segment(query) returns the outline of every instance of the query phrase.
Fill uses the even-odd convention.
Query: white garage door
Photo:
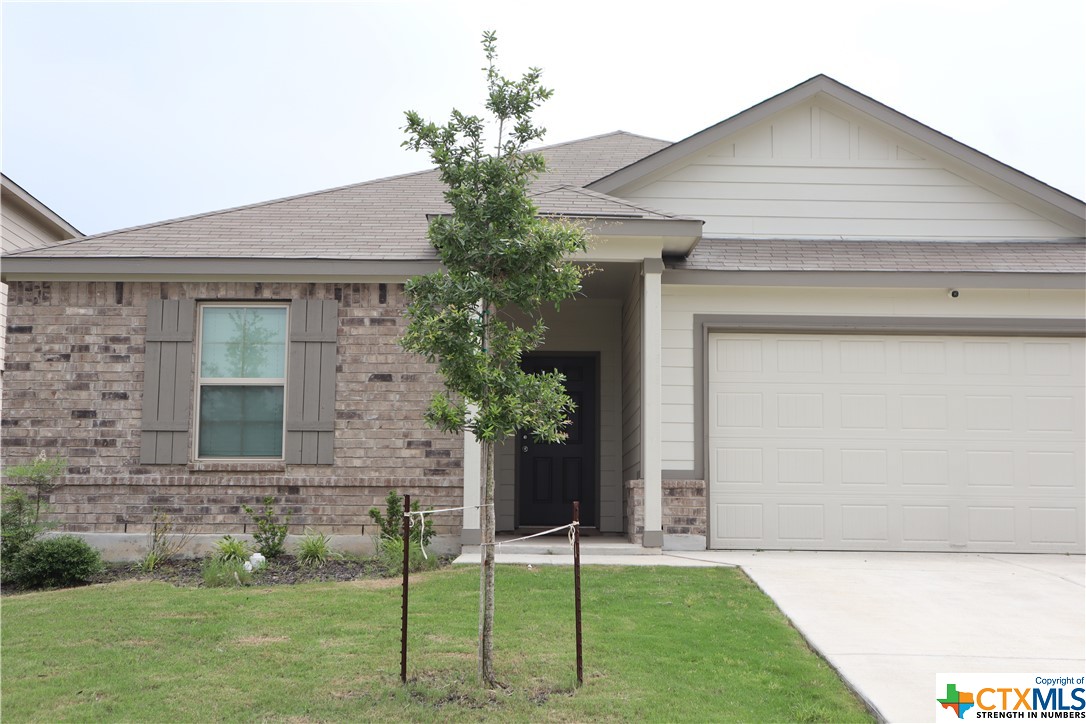
[[[712,334],[709,338],[708,426],[711,548],[955,551],[1084,552],[1085,419],[1083,339],[771,334]]]

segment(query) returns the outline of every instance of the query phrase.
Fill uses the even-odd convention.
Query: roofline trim
[[[67,258],[55,258],[5,258],[2,274],[3,281],[64,280],[147,281],[191,277],[207,280],[269,278],[300,280],[376,278],[403,279],[440,270],[441,266],[436,260],[364,260],[273,258]]]
[[[965,288],[1086,290],[1086,273],[1005,272],[957,271],[938,272],[918,271],[724,271],[665,269],[661,281],[665,285],[739,286],[917,288]]]

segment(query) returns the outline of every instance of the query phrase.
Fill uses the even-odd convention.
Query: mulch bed
[[[251,586],[285,585],[326,582],[343,582],[356,580],[386,578],[390,576],[388,569],[375,559],[338,559],[329,561],[321,567],[302,566],[293,556],[285,555],[268,561],[267,568],[253,576]],[[90,580],[91,585],[123,581],[161,581],[184,587],[202,587],[203,581],[201,570],[203,559],[179,559],[159,564],[151,573],[141,571],[135,563],[117,563],[107,564],[105,570]],[[4,593],[15,593],[20,592],[6,582],[2,587]],[[439,558],[439,565],[446,565],[450,559]]]

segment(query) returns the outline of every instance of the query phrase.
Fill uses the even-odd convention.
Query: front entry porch
[[[583,295],[543,314],[548,329],[545,344],[523,362],[528,370],[558,369],[567,377],[567,388],[577,405],[566,445],[539,445],[522,434],[499,445],[495,452],[495,514],[498,533],[529,527],[545,528],[570,522],[570,502],[580,499],[582,525],[642,547],[659,548],[662,542],[660,515],[659,407],[660,387],[659,274],[663,264],[649,260],[597,263],[595,273],[587,279]],[[470,434],[465,441],[465,506],[479,503],[480,446]],[[479,514],[474,508],[464,514],[462,543],[469,547],[479,542]],[[645,480],[637,505],[638,521],[631,520],[625,481]]]

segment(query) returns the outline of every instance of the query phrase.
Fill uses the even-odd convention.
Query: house
[[[565,372],[578,409],[565,447],[512,439],[498,454],[498,530],[564,524],[572,499],[581,499],[583,523],[649,547],[946,551],[1082,552],[1086,550],[1085,204],[824,76],[818,76],[676,144],[619,132],[544,147],[549,169],[533,188],[541,214],[581,218],[596,234],[583,298],[548,313],[548,343],[525,364]],[[446,211],[436,171],[427,171],[97,235],[56,246],[6,254],[2,273],[12,292],[2,442],[12,463],[44,450],[69,459],[69,475],[53,502],[66,528],[104,540],[143,532],[156,506],[215,534],[247,531],[241,505],[271,494],[294,511],[292,533],[307,526],[346,538],[362,534],[366,511],[394,488],[436,508],[478,504],[479,444],[426,428],[421,415],[439,382],[430,364],[399,349],[406,278],[438,268],[426,236],[427,216]],[[478,513],[437,515],[437,533],[448,548],[479,540]]]
[[[7,176],[0,173],[0,243],[4,254],[45,246],[57,242],[83,236],[78,230]],[[4,351],[7,322],[7,285],[0,282],[0,376],[4,369]]]

